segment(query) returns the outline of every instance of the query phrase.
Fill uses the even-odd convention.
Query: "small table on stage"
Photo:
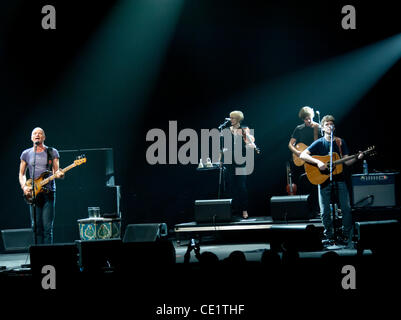
[[[212,163],[212,166],[207,167],[209,166],[204,165],[203,169],[198,167],[196,170],[202,172],[208,171],[206,172],[214,171],[218,170],[219,172],[218,193],[217,198],[220,199],[221,197],[221,192],[223,187],[223,191],[225,190],[224,181],[225,181],[224,176],[225,167],[224,166],[220,166],[220,163]]]
[[[85,240],[112,239],[120,238],[121,222],[121,218],[104,218],[100,217],[98,218],[91,218],[81,219],[77,221],[79,226],[80,236],[81,240]]]

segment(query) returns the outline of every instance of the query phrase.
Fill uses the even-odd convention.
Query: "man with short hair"
[[[302,152],[306,147],[311,145],[314,141],[321,137],[320,127],[319,124],[314,121],[314,109],[308,106],[303,106],[298,113],[298,117],[304,122],[295,128],[288,143],[288,147],[292,153],[296,156],[295,158],[299,157]],[[318,197],[318,193],[317,188],[308,181],[305,176],[305,171],[302,164],[296,166],[291,160],[291,172],[293,179],[292,181],[297,185],[297,190],[299,194],[310,194],[309,201],[311,208],[311,218],[315,218],[318,214],[319,210]],[[306,146],[302,146],[303,143]]]
[[[37,180],[42,174],[46,172],[54,174],[57,178],[61,178],[65,175],[59,168],[59,153],[55,148],[51,148],[43,144],[46,138],[44,130],[38,127],[32,130],[31,139],[34,146],[23,151],[20,157],[19,178],[19,182],[25,196],[32,196],[32,186],[26,186],[26,171],[29,170],[30,177]],[[36,234],[37,244],[49,244],[53,243],[53,228],[55,212],[55,196],[56,188],[55,181],[53,180],[46,185],[44,185],[42,191],[37,194],[35,203],[30,206],[30,211],[32,227],[36,226]],[[36,205],[36,221],[34,221],[33,212],[33,205]]]
[[[325,239],[322,241],[324,245],[332,245],[336,241],[340,244],[350,246],[352,243],[353,228],[349,194],[345,181],[344,172],[333,175],[333,186],[338,196],[336,200],[339,207],[341,208],[343,229],[339,239],[335,239],[330,204],[332,203],[331,199],[332,193],[332,185],[329,178],[318,186],[319,201],[321,218],[324,228],[324,233]],[[328,165],[320,160],[312,157],[311,155],[318,156],[327,156],[330,152],[331,138],[331,134],[335,129],[334,123],[335,119],[332,115],[327,115],[322,118],[321,124],[324,132],[324,136],[314,142],[306,149],[301,153],[300,158],[312,164],[316,164],[321,171],[328,169]],[[342,158],[348,156],[349,153],[348,148],[344,140],[337,137],[333,137],[333,152],[335,152]],[[344,162],[348,167],[358,160],[354,158]],[[364,153],[360,153],[357,158],[362,159]]]
[[[291,152],[295,153],[299,157],[302,151],[299,150],[295,147],[297,143],[303,143],[308,146],[312,144],[316,140],[320,137],[319,130],[319,124],[313,121],[314,115],[314,110],[310,107],[306,106],[301,108],[298,114],[299,118],[304,122],[297,126],[294,130],[289,142],[288,146]]]

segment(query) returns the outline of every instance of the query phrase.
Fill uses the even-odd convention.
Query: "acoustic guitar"
[[[297,166],[301,166],[305,164],[305,161],[299,157],[299,156],[294,153],[292,155],[294,164]],[[296,143],[295,147],[297,150],[301,152],[308,148],[308,146],[301,142],[297,144]]]
[[[48,172],[44,172],[36,179],[34,181],[35,190],[31,190],[33,191],[29,194],[27,195],[24,194],[25,201],[29,204],[32,204],[34,199],[33,192],[35,192],[35,198],[39,193],[44,191],[43,185],[44,186],[56,178],[56,176],[54,175],[46,177],[49,173]],[[77,158],[72,164],[63,169],[60,170],[64,172],[64,173],[70,170],[75,167],[80,165],[86,162],[86,157],[82,155]],[[25,185],[31,187],[32,187],[32,179],[30,179],[26,181]]]
[[[321,171],[316,164],[312,164],[305,161],[305,171],[308,179],[311,183],[315,185],[319,185],[325,182],[330,176],[330,170],[328,169]],[[343,172],[343,163],[347,161],[358,157],[360,153],[349,156],[342,158],[335,152],[333,152],[333,175],[337,175]],[[324,156],[312,156],[312,158],[317,159],[325,163],[329,168],[330,164],[330,158],[329,154]],[[376,146],[373,146],[362,152],[365,155],[369,155],[367,154],[373,155],[374,150]]]

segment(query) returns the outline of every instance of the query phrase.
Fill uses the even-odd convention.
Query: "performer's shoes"
[[[327,247],[335,245],[335,241],[334,240],[329,238],[326,238],[322,240],[322,245],[325,247]]]
[[[247,212],[248,211],[243,211],[242,215],[243,219],[247,219],[249,216]]]
[[[353,248],[354,246],[352,241],[353,240],[348,237],[344,236],[339,236],[336,242],[336,244],[341,245],[339,246],[344,246],[348,248]]]

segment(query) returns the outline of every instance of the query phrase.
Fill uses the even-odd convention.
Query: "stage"
[[[35,257],[26,252],[0,254],[0,282],[2,286],[2,294],[11,299],[21,292],[41,296],[69,297],[82,296],[85,301],[126,302],[137,311],[155,314],[160,306],[191,306],[194,311],[205,305],[227,304],[244,305],[245,311],[238,319],[252,319],[264,312],[288,305],[297,305],[306,311],[309,306],[332,299],[345,302],[351,300],[355,307],[359,298],[370,299],[379,293],[383,297],[398,289],[400,281],[398,254],[399,242],[388,242],[385,247],[359,250],[355,247],[322,248],[320,243],[322,226],[316,219],[285,223],[275,222],[267,216],[210,225],[200,225],[194,222],[175,225],[173,233],[152,243],[124,243],[120,240],[94,240],[86,242],[86,248],[77,242],[44,246],[36,246]],[[44,266],[54,266],[56,271],[56,289],[46,287]],[[191,239],[196,239],[199,244],[199,256],[192,249],[189,256],[185,257]],[[297,314],[303,313],[298,309]]]
[[[234,216],[231,221],[214,223],[198,223],[194,221],[176,224],[169,230],[168,235],[162,237],[163,241],[170,241],[173,245],[177,264],[183,263],[183,258],[189,244],[192,239],[200,246],[200,252],[210,251],[216,254],[220,260],[224,260],[232,251],[241,251],[245,253],[247,261],[260,261],[262,253],[267,250],[275,251],[281,256],[285,250],[296,250],[301,258],[319,258],[328,251],[335,251],[339,256],[366,255],[371,255],[372,251],[367,247],[358,252],[358,244],[360,236],[356,229],[353,239],[353,244],[347,247],[339,246],[325,248],[320,244],[323,236],[323,226],[319,218],[315,218],[306,220],[276,221],[269,216],[260,216],[244,219]],[[24,251],[10,252],[3,250],[0,254],[0,272],[4,273],[15,270],[30,272],[30,257],[28,249]],[[381,217],[393,220],[378,220],[378,215],[367,214],[363,217],[366,223],[372,220],[373,225],[388,221],[398,226],[400,210],[392,210],[391,216],[388,212],[381,213]],[[80,241],[64,243],[54,243],[55,247],[74,246]],[[108,240],[94,240],[82,242],[86,243],[94,243],[105,244]],[[134,241],[146,243],[150,241],[140,238]],[[337,219],[338,229],[341,225],[341,217]],[[121,241],[113,238],[110,243]],[[363,220],[359,214],[358,223]],[[190,262],[197,262],[193,258]],[[156,242],[161,239],[157,237]]]
[[[240,251],[244,252],[247,261],[259,262],[264,251],[266,250],[270,250],[270,243],[250,243],[248,244],[210,244],[202,245],[200,252],[209,251],[215,253],[220,260],[225,260],[233,251]],[[25,272],[30,275],[30,256],[28,252],[23,253],[6,253],[0,254],[0,273],[4,273],[13,271],[16,272]],[[184,263],[184,257],[187,247],[182,244],[173,241],[176,255],[176,264]],[[321,258],[321,256],[330,250],[323,250],[321,251],[310,252],[306,251],[299,253],[300,258]],[[357,251],[355,248],[339,248],[334,251],[341,256],[349,256],[356,255]],[[190,262],[194,263],[198,262],[192,251]],[[365,250],[363,254],[368,255],[372,254],[371,250]],[[283,252],[278,252],[281,257]]]
[[[174,232],[178,246],[186,245],[190,239],[194,239],[202,245],[213,244],[240,244],[263,243],[267,244],[276,251],[282,251],[282,245],[289,242],[293,243],[296,242],[299,250],[306,249],[310,251],[311,244],[316,250],[321,249],[321,245],[320,240],[322,236],[323,228],[320,219],[298,220],[284,222],[282,221],[275,221],[270,217],[257,217],[245,219],[234,217],[228,222],[206,223],[189,222],[175,225]],[[314,244],[310,243],[310,237],[312,233],[314,237]],[[309,246],[309,248],[302,248],[303,245]],[[305,245],[305,240],[309,243]]]

